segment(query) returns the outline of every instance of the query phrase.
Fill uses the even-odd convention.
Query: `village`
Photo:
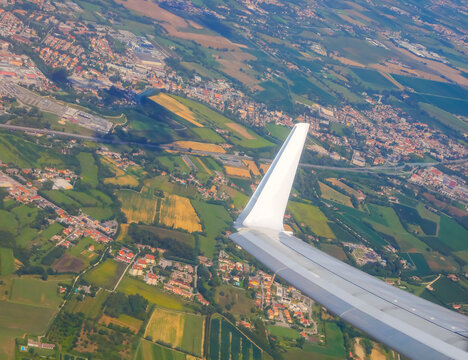
[[[93,219],[84,213],[75,216],[68,213],[62,208],[43,197],[37,194],[38,188],[34,186],[32,182],[22,176],[28,174],[28,175],[36,178],[38,182],[52,181],[54,189],[70,189],[74,186],[70,182],[78,177],[69,170],[58,170],[54,168],[47,168],[43,171],[39,169],[24,169],[8,168],[6,164],[0,163],[4,170],[0,170],[0,188],[5,188],[10,196],[20,203],[33,204],[42,209],[51,209],[56,213],[57,217],[54,221],[64,225],[63,235],[54,235],[50,240],[54,242],[57,246],[62,246],[68,248],[77,243],[83,236],[87,236],[100,243],[107,244],[113,241],[112,236],[116,233],[118,224],[114,221],[103,222],[101,223]],[[14,177],[24,182],[24,184],[13,178]]]

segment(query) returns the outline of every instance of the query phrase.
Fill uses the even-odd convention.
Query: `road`
[[[5,124],[0,124],[0,128],[16,131],[19,131],[36,134],[45,134],[49,135],[74,138],[101,143],[108,143],[120,145],[139,146],[162,150],[174,150],[188,154],[195,154],[208,156],[212,156],[220,160],[223,158],[229,161],[252,160],[252,157],[246,155],[230,154],[223,154],[206,151],[202,151],[198,150],[182,148],[175,145],[164,145],[145,143],[132,142],[106,138],[95,136],[90,136],[46,129],[41,129]],[[348,172],[375,172],[402,171],[407,165],[411,168],[422,167],[428,167],[443,164],[449,164],[466,163],[468,158],[455,160],[435,162],[406,163],[398,166],[391,166],[387,165],[379,166],[353,167],[345,167],[322,165],[303,163],[298,165],[305,168],[310,168]],[[259,161],[269,163],[272,159],[263,158]]]

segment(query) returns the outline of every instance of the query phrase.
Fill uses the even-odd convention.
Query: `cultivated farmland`
[[[205,143],[190,141],[177,141],[173,143],[174,145],[185,149],[192,149],[197,151],[201,151],[217,153],[225,153],[225,151],[222,147],[218,145]]]
[[[142,338],[138,347],[136,356],[135,360],[190,360],[194,358],[190,356],[175,350],[161,346],[161,345],[153,343],[143,339]]]
[[[243,162],[248,168],[252,173],[255,176],[261,176],[261,174],[257,166],[253,160],[242,160]]]
[[[101,287],[108,289],[113,289],[116,283],[122,274],[125,269],[125,264],[121,262],[118,262],[112,259],[107,259],[101,264],[85,274],[84,278],[89,282],[96,286]]]
[[[128,295],[132,295],[139,294],[147,299],[151,303],[164,308],[175,310],[184,310],[185,303],[177,296],[169,294],[158,288],[153,286],[149,285],[142,281],[131,277],[126,276],[121,282],[118,287],[118,291],[120,291]]]
[[[122,204],[122,211],[125,215],[128,222],[142,222],[148,224],[153,223],[156,215],[157,203],[158,199],[153,196],[149,196],[144,193],[125,189],[117,192],[117,195]]]
[[[198,232],[202,230],[199,219],[188,198],[176,195],[167,195],[162,201],[159,221],[166,226],[170,227],[183,229],[189,232]]]
[[[47,281],[44,281],[38,278],[30,277],[23,277],[13,279],[12,288],[10,297],[10,301],[23,304],[39,306],[53,309],[58,307],[61,301],[61,299],[58,294],[58,282],[51,279]]]
[[[246,168],[242,168],[230,166],[225,166],[225,170],[227,175],[230,176],[240,177],[247,178],[251,178],[249,170]]]
[[[13,250],[9,248],[0,248],[0,275],[8,275],[12,274],[15,270],[15,265],[14,261]]]
[[[347,196],[337,191],[331,187],[321,182],[319,182],[320,189],[322,194],[322,198],[339,203],[346,206],[353,207],[349,196]]]
[[[204,327],[204,317],[197,315],[160,309],[156,309],[153,313],[145,331],[145,336],[151,336],[154,341],[159,341],[166,344],[170,344],[174,347],[196,355],[201,356],[203,349]]]
[[[257,345],[253,343],[229,322],[223,318],[216,316],[211,319],[209,357],[210,360],[228,360],[232,358],[242,360],[262,360],[262,350]]]
[[[164,93],[160,93],[149,98],[152,99],[151,100],[162,106],[171,112],[177,115],[198,127],[203,127],[203,125],[194,119],[196,118],[192,111],[186,106],[178,101],[174,98]]]
[[[227,125],[228,127],[236,132],[246,139],[251,140],[255,139],[255,137],[251,134],[248,132],[246,128],[236,123],[230,122],[231,123],[226,123],[226,127]]]
[[[289,202],[288,208],[291,212],[294,218],[299,224],[301,226],[308,226],[312,232],[313,232],[318,236],[335,239],[335,235],[331,229],[327,218],[321,211],[318,207],[309,204],[296,202]]]
[[[199,242],[200,250],[207,256],[212,256],[215,249],[215,238],[220,235],[223,230],[227,228],[232,220],[229,214],[223,206],[214,204],[210,204],[205,202],[193,200],[192,202],[194,207],[204,226],[204,233],[207,235],[199,235]]]

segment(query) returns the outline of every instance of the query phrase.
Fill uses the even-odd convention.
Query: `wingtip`
[[[256,190],[246,207],[235,223],[236,228],[253,227],[269,229],[277,231],[284,231],[283,222],[284,214],[292,186],[308,132],[309,123],[297,123],[291,131]]]

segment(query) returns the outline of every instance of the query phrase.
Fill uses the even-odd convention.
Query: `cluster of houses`
[[[289,326],[293,324],[309,328],[315,323],[310,318],[312,300],[304,296],[296,289],[292,286],[286,289],[282,285],[275,281],[274,275],[268,274],[261,270],[256,269],[244,262],[238,261],[233,261],[231,256],[225,251],[221,250],[218,257],[218,273],[223,281],[238,287],[245,286],[249,289],[255,290],[255,305],[260,309],[265,309],[268,320],[274,320],[282,322],[284,326]],[[247,274],[248,276],[248,284],[241,283]],[[296,323],[292,319],[297,319]],[[309,301],[309,305],[305,304]]]
[[[116,254],[116,260],[124,262],[132,265],[128,273],[132,276],[142,278],[147,284],[155,286],[161,283],[164,290],[183,297],[189,300],[193,299],[195,295],[193,284],[196,276],[194,266],[180,262],[167,259],[163,257],[165,250],[144,245],[138,245],[138,248],[146,250],[144,255],[136,255],[130,250],[124,247]],[[160,275],[158,269],[170,270],[170,274],[167,276]],[[202,304],[206,301],[200,294],[197,298]],[[160,259],[153,254],[161,254]],[[153,253],[146,253],[150,251]]]

